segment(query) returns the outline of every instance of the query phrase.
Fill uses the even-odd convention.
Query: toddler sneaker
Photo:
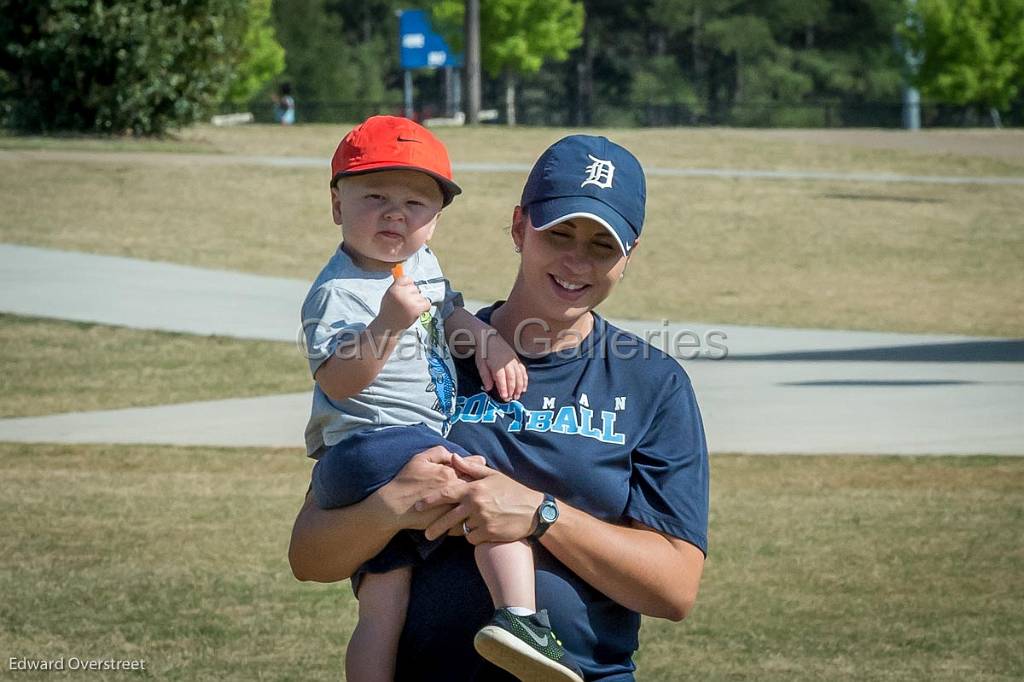
[[[529,616],[517,616],[506,608],[497,609],[491,622],[480,630],[474,638],[474,647],[481,656],[495,665],[514,675],[524,682],[583,682],[583,675],[577,663],[564,649],[552,630],[546,609]]]

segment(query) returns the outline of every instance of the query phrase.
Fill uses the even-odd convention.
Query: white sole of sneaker
[[[494,626],[485,626],[474,637],[474,647],[481,656],[495,665],[518,677],[523,682],[584,682],[584,680],[567,668],[546,657],[502,628]]]

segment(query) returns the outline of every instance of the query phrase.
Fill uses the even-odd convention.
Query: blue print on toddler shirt
[[[446,355],[448,351],[440,318],[428,311],[422,314],[419,321],[422,328],[421,341],[426,348],[426,363],[431,382],[426,389],[427,393],[433,391],[437,399],[433,408],[445,416],[446,421],[442,428],[442,435],[446,434],[452,424],[451,417],[455,409],[456,383],[453,372],[446,361]]]
[[[446,415],[451,415],[454,409],[455,383],[451,373],[445,362],[435,351],[431,350],[427,356],[428,369],[432,380],[431,384],[426,390],[433,390],[437,397],[437,403],[435,409]]]

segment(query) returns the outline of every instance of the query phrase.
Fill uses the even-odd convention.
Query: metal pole
[[[412,73],[411,69],[406,69],[403,71],[404,75],[404,114],[406,118],[413,119],[414,115],[413,98],[413,88]]]
[[[465,16],[464,20],[465,44],[466,49],[464,75],[465,79],[466,113],[466,120],[468,124],[473,125],[478,124],[481,100],[481,65],[479,32],[480,24],[480,17],[479,0],[465,0]]]
[[[904,130],[920,130],[920,95],[918,90],[908,85],[904,85],[903,89],[903,94],[902,121]]]
[[[462,70],[456,69],[455,77],[452,79],[453,91],[453,116],[459,112],[463,112],[462,91]]]
[[[903,129],[915,131],[920,129],[920,93],[911,83],[918,72],[922,62],[923,56],[915,52],[897,36],[897,48],[901,50],[904,63],[904,82],[902,88],[902,119]],[[920,17],[917,13],[917,0],[908,0],[904,20],[905,26],[912,31],[919,32],[923,30]]]
[[[449,118],[454,116],[453,75],[453,67],[449,66],[443,67],[444,77],[444,83],[445,103],[444,116]]]

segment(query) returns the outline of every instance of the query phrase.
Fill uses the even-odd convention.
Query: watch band
[[[550,526],[556,522],[559,516],[559,512],[555,498],[551,495],[546,493],[542,502],[535,513],[536,525],[534,530],[529,537],[535,540],[540,538],[547,530]]]

